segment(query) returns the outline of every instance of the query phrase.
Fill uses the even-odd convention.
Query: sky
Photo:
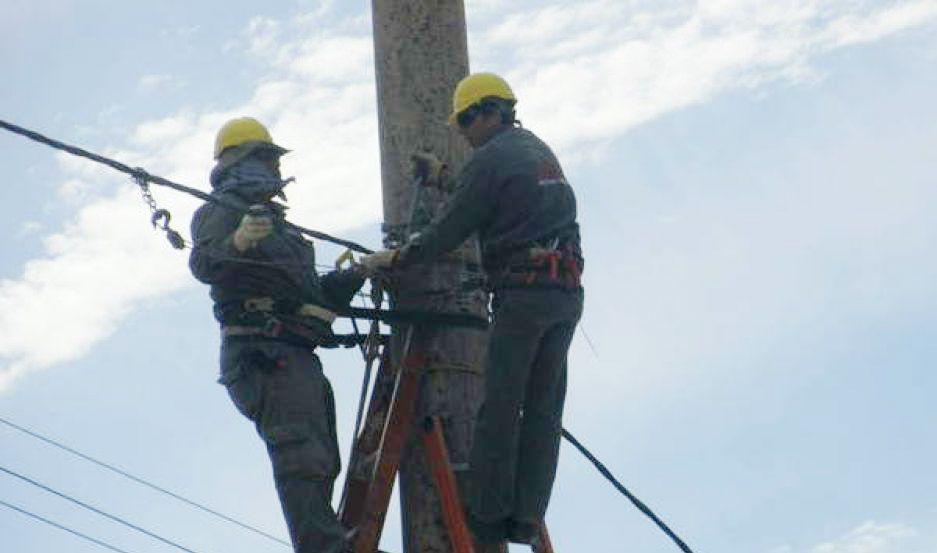
[[[516,89],[520,120],[554,147],[577,193],[586,259],[586,310],[570,355],[570,381],[564,424],[698,552],[763,553],[937,553],[937,441],[935,437],[937,330],[937,0],[624,1],[466,0],[471,68],[501,72]],[[186,258],[153,229],[138,189],[123,175],[2,132],[0,162],[3,170],[0,265],[0,416],[276,535],[286,536],[263,445],[217,383],[218,334],[205,288],[188,274]],[[380,243],[380,175],[369,3],[303,0],[275,2],[120,2],[104,0],[0,0],[0,118],[205,190],[214,134],[228,118],[251,114],[268,124],[276,141],[294,151],[284,158],[294,222],[375,246]],[[0,424],[0,465],[203,553],[276,552],[288,549],[205,515]],[[557,551],[677,551],[676,547],[566,445],[547,519]],[[0,499],[134,553],[173,550],[2,473]],[[100,547],[0,506],[0,552],[103,551]],[[362,368],[354,350],[323,352],[323,362],[336,390],[342,458],[346,457]],[[155,188],[155,200],[172,211],[172,226],[186,234],[196,199]],[[382,544],[400,552],[398,513],[393,507]],[[316,245],[325,263],[340,251]]]

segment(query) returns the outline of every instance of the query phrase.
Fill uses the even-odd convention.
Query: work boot
[[[513,520],[509,522],[507,539],[512,543],[527,544],[533,546],[537,546],[539,542],[539,523],[535,523],[522,521],[515,521]]]
[[[347,531],[345,536],[346,540],[345,553],[354,553],[354,539],[358,533],[358,526]],[[377,553],[386,553],[388,552],[379,549],[374,552]]]
[[[497,543],[502,542],[508,538],[508,524],[506,520],[502,520],[494,522],[486,522],[478,519],[469,513],[467,518],[468,526],[479,543]]]

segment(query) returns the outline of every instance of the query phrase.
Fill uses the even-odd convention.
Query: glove
[[[399,250],[395,249],[383,250],[367,255],[361,257],[359,263],[365,270],[369,274],[373,274],[380,270],[389,269],[393,267],[399,254]]]
[[[445,176],[447,165],[430,152],[417,152],[411,156],[414,166],[414,171],[417,176],[423,177],[425,185],[432,186],[439,186]]]
[[[234,233],[232,240],[235,248],[242,253],[255,246],[262,240],[271,234],[273,226],[271,217],[264,215],[249,213],[243,216],[238,227]],[[251,210],[254,211],[256,206],[252,206]]]

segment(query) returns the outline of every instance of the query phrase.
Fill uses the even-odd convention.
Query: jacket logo
[[[559,184],[564,185],[568,184],[562,171],[558,164],[548,161],[544,161],[538,168],[538,184],[541,186],[554,185]]]

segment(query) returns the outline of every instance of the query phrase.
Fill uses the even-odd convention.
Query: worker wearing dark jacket
[[[222,327],[221,381],[239,411],[253,422],[270,455],[276,486],[296,553],[338,553],[346,550],[345,532],[331,506],[333,483],[340,469],[333,394],[313,347],[330,337],[334,309],[346,306],[364,281],[357,271],[334,272],[321,277],[315,272],[315,254],[312,244],[283,225],[284,205],[273,201],[286,184],[279,174],[279,157],[287,151],[273,143],[265,127],[252,118],[230,120],[217,135],[215,155],[219,162],[211,174],[212,196],[251,210],[245,215],[209,201],[196,212],[192,223],[193,249],[189,265],[196,278],[211,286],[214,312]]]
[[[493,294],[494,318],[487,359],[486,397],[478,414],[471,458],[472,485],[469,494],[470,522],[480,542],[496,542],[506,539],[531,544],[546,510],[556,471],[567,373],[567,352],[582,310],[583,294],[579,279],[583,266],[574,194],[554,154],[544,142],[514,122],[515,98],[507,83],[495,74],[483,73],[467,76],[455,89],[451,120],[475,150],[456,178],[455,195],[441,216],[401,249],[379,252],[361,260],[369,270],[396,268],[427,261],[457,247],[473,233],[478,233],[484,265]],[[432,156],[420,154],[431,178],[441,178],[445,167]]]

